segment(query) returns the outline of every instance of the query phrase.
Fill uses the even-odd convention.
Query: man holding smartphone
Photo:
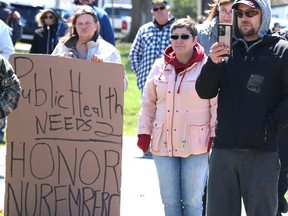
[[[273,216],[277,214],[278,199],[277,194],[277,189],[280,166],[277,143],[279,132],[288,122],[288,42],[269,34],[269,26],[271,18],[271,8],[269,0],[237,0],[232,7],[235,11],[235,24],[234,28],[233,55],[228,58],[222,56],[229,53],[229,49],[221,43],[212,44],[207,62],[203,67],[201,73],[196,82],[196,90],[200,97],[205,99],[214,98],[218,93],[218,104],[216,134],[210,158],[209,167],[207,216],[241,215],[241,197],[245,207],[247,215],[266,215]]]

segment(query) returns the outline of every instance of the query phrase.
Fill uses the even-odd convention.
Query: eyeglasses
[[[180,35],[182,36],[176,35],[170,35],[170,38],[173,40],[178,40],[179,38],[179,36],[182,40],[186,40],[189,39],[190,36],[192,36],[192,33],[191,35],[185,34]]]
[[[228,11],[224,9],[220,9],[220,13],[221,15],[232,16],[233,11],[232,10]]]
[[[259,11],[255,10],[248,10],[244,11],[240,10],[235,10],[235,13],[237,17],[242,18],[245,13],[245,15],[246,17],[251,18],[259,14]]]
[[[44,19],[50,18],[48,19],[54,19],[54,16],[52,15],[47,15],[43,17],[45,18]]]
[[[158,8],[158,7],[153,8],[153,11],[156,12],[159,10],[163,10],[167,7],[164,6],[162,6]]]

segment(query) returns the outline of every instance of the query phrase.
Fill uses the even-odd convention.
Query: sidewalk
[[[164,210],[161,201],[156,170],[152,157],[142,157],[142,152],[138,148],[136,144],[136,137],[125,136],[123,141],[122,164],[122,177],[121,212],[120,216],[148,216],[164,216]],[[4,209],[4,199],[5,181],[3,177],[5,173],[5,158],[6,156],[5,147],[1,146],[0,149],[0,209]],[[247,216],[243,212],[241,216]],[[283,216],[288,216],[288,212],[287,214],[283,214]]]

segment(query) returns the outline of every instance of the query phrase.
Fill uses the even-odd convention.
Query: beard
[[[239,26],[239,31],[242,36],[252,36],[257,34],[257,30],[252,26],[249,26],[249,29],[246,25],[248,24],[246,23],[242,23],[242,25],[240,27]],[[243,25],[244,25],[244,27],[242,26]]]
[[[239,29],[240,34],[243,36],[252,36],[258,33],[256,31],[255,29],[251,29],[246,31],[245,30]]]

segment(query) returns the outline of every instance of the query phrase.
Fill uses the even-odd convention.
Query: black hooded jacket
[[[35,31],[33,39],[31,45],[30,53],[34,53],[51,54],[58,42],[57,32],[58,26],[58,24],[57,24],[50,26],[44,25],[43,27],[36,30]]]
[[[214,140],[214,148],[221,148],[248,149],[270,151],[277,151],[277,142],[279,130],[285,126],[288,122],[288,42],[277,37],[268,34],[248,48],[246,44],[243,40],[236,40],[233,47],[233,55],[221,63],[216,65],[209,57],[207,62],[203,67],[201,73],[196,82],[196,90],[200,97],[206,99],[215,97],[218,93],[218,106],[217,115],[218,123],[216,126],[216,136]]]

